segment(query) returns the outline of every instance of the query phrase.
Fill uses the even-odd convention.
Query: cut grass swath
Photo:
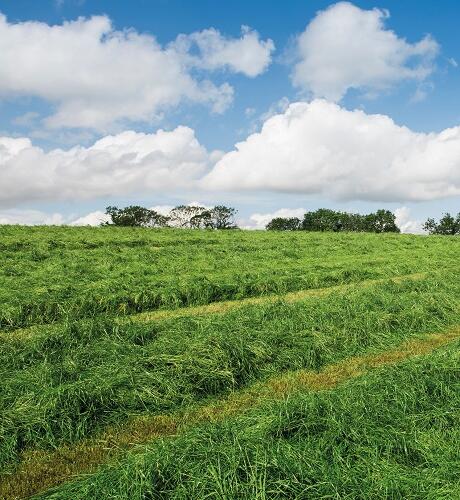
[[[79,322],[49,336],[14,342],[4,342],[0,351],[0,408],[2,412],[2,434],[7,437],[0,444],[0,458],[4,467],[12,464],[20,452],[27,448],[50,448],[77,441],[136,415],[172,412],[207,399],[220,396],[273,376],[282,371],[300,369],[317,369],[345,358],[374,350],[384,350],[414,335],[443,329],[459,321],[459,296],[451,296],[460,285],[445,278],[387,283],[326,297],[310,297],[302,302],[247,306],[224,314],[172,319],[161,322],[117,325],[109,320]]]
[[[218,301],[322,287],[366,279],[377,279],[389,276],[449,267],[454,270],[458,259],[458,242],[449,238],[428,238],[398,235],[346,234],[314,234],[310,233],[278,234],[263,232],[209,232],[176,230],[147,230],[128,228],[17,228],[3,226],[0,247],[0,329],[10,329],[71,319],[85,318],[100,314],[130,314],[154,309],[206,304]]]
[[[281,301],[288,303],[299,302],[311,297],[317,297],[326,296],[335,292],[344,292],[358,288],[385,283],[400,283],[406,280],[421,280],[428,276],[428,273],[412,273],[404,275],[378,279],[367,280],[322,288],[316,288],[274,295],[267,295],[236,300],[220,301],[198,306],[193,306],[147,312],[124,316],[114,316],[113,319],[116,324],[124,325],[132,323],[158,321],[184,317],[214,314],[221,314],[250,305],[267,305]],[[47,336],[62,329],[63,324],[55,323],[50,325],[35,325],[31,327],[0,331],[0,338],[9,339],[25,339],[40,335]]]
[[[447,332],[434,334],[406,342],[394,349],[376,354],[355,357],[326,367],[320,372],[302,370],[285,374],[255,385],[248,390],[233,394],[224,400],[170,416],[166,415],[137,419],[117,429],[111,429],[98,438],[82,442],[73,447],[65,446],[57,449],[54,453],[30,452],[24,456],[22,461],[15,473],[4,477],[0,482],[0,496],[7,498],[25,498],[69,479],[76,475],[93,471],[101,464],[134,446],[147,443],[156,438],[175,435],[203,422],[217,422],[245,412],[267,400],[282,399],[302,391],[320,391],[334,388],[341,383],[360,376],[374,369],[398,363],[410,358],[427,354],[460,338],[460,326]]]

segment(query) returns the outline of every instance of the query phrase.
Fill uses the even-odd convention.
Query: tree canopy
[[[266,230],[275,230],[282,231],[280,230],[289,231],[296,231],[302,229],[302,222],[299,218],[295,217],[289,218],[278,217],[271,220],[266,226]]]
[[[428,218],[423,227],[429,234],[448,235],[460,235],[460,211],[455,218],[449,213],[445,213],[437,223],[433,218]]]
[[[395,216],[391,211],[385,210],[378,210],[377,212],[365,215],[335,211],[330,209],[320,208],[319,210],[306,212],[302,221],[297,218],[276,218],[269,222],[266,227],[267,230],[293,230],[316,231],[352,231],[375,232],[379,233],[388,232],[400,232],[395,221]]]
[[[237,211],[233,208],[222,205],[218,205],[212,208],[189,205],[181,205],[177,206],[170,211],[168,215],[164,215],[160,214],[154,210],[139,206],[132,205],[124,208],[120,208],[113,206],[107,207],[105,212],[110,218],[109,222],[104,223],[104,225],[126,226],[137,227],[175,227],[195,229],[236,229],[235,216]]]
[[[105,213],[109,216],[110,220],[102,225],[157,228],[168,227],[174,227],[194,229],[226,230],[237,228],[235,217],[237,212],[235,208],[219,205],[212,207],[207,207],[191,205],[180,205],[173,208],[167,215],[161,214],[154,210],[136,205],[131,205],[123,208],[108,206]],[[344,212],[323,208],[306,212],[302,220],[296,217],[275,217],[266,226],[266,230],[277,231],[331,231],[338,232],[343,231],[385,233],[400,233],[395,216],[391,211],[382,209],[368,214],[361,214]],[[460,235],[460,212],[454,216],[446,212],[438,221],[432,218],[427,219],[423,227],[429,234],[448,235]]]
[[[162,215],[155,211],[147,208],[135,205],[131,205],[124,208],[120,208],[113,206],[107,207],[105,213],[110,216],[111,221],[103,224],[109,225],[139,227],[165,227],[170,219],[166,216]]]

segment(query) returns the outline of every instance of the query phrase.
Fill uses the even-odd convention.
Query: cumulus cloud
[[[16,138],[0,137],[0,206],[13,206],[24,201],[43,200],[79,200],[119,195],[154,192],[191,187],[195,179],[203,175],[208,166],[211,157],[203,146],[199,144],[192,129],[182,126],[170,131],[159,130],[155,133],[149,134],[127,131],[116,135],[106,136],[87,148],[79,146],[67,150],[57,149],[47,152],[36,146],[27,138]]]
[[[292,79],[295,86],[312,93],[316,97],[324,97],[330,100],[339,101],[349,89],[359,89],[374,93],[388,88],[399,82],[406,80],[422,81],[430,75],[433,70],[433,61],[439,50],[437,42],[428,35],[416,43],[410,43],[385,27],[385,22],[389,16],[389,12],[375,8],[371,10],[363,10],[347,2],[340,2],[318,13],[297,40],[296,49],[298,61],[293,70]]]
[[[88,147],[78,146],[66,150],[56,149],[46,152],[33,144],[29,138],[0,137],[0,206],[7,208],[34,201],[84,200],[117,196],[140,195],[157,192],[166,192],[170,195],[203,190],[292,192],[323,196],[330,199],[399,202],[431,200],[460,195],[460,127],[455,127],[436,133],[418,133],[397,125],[388,116],[367,114],[360,110],[351,111],[324,100],[315,100],[310,103],[300,102],[291,104],[285,111],[267,119],[259,132],[248,136],[246,140],[237,144],[235,150],[225,154],[220,151],[209,152],[198,142],[192,129],[182,126],[170,131],[159,130],[151,134],[129,131],[104,137]]]
[[[102,223],[109,222],[110,218],[106,213],[99,210],[89,213],[70,222],[69,225],[74,226],[98,226]]]
[[[237,39],[226,38],[218,31],[214,29],[209,29],[187,35],[179,35],[175,43],[170,45],[176,49],[191,66],[209,70],[214,70],[225,67],[234,72],[238,72],[250,77],[254,77],[264,72],[271,62],[271,55],[275,48],[273,41],[269,38],[265,41],[259,39],[259,33],[243,25],[241,38]],[[198,51],[198,55],[192,55],[194,51]]]
[[[193,76],[193,68],[213,70],[225,68],[253,77],[265,70],[270,62],[273,42],[260,40],[258,33],[245,28],[240,39],[225,38],[216,30],[208,30],[180,37],[177,42],[163,48],[152,36],[139,33],[132,29],[116,31],[107,16],[95,16],[87,19],[83,18],[53,26],[36,21],[11,23],[0,13],[0,93],[1,97],[35,96],[52,103],[57,111],[43,122],[49,127],[79,127],[105,130],[120,121],[150,121],[160,116],[162,111],[183,101],[209,104],[215,112],[223,112],[232,101],[233,89],[227,82],[217,86],[209,80]],[[198,45],[199,55],[193,56],[187,51]]]
[[[315,100],[310,103],[301,102],[291,104],[285,112],[272,117],[265,122],[260,133],[252,134],[244,141],[237,144],[235,150],[226,154],[204,178],[201,184],[208,189],[235,190],[260,190],[324,195],[329,198],[343,200],[366,200],[383,202],[415,200],[429,200],[460,195],[460,127],[449,128],[439,133],[416,133],[407,128],[396,125],[389,117],[382,115],[369,115],[360,110],[350,111],[323,100]]]
[[[408,207],[402,206],[404,207],[397,208],[394,212],[396,225],[400,228],[402,233],[421,234],[425,233],[422,227],[422,222],[418,220],[414,220],[412,217],[411,211]]]
[[[61,225],[66,223],[66,217],[59,213],[48,214],[38,210],[28,209],[9,209],[0,211],[0,225],[3,224],[38,225]]]

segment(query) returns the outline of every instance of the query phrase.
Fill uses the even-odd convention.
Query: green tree
[[[236,212],[234,208],[218,205],[212,208],[196,206],[181,205],[174,208],[169,214],[172,224],[178,227],[198,229],[234,229],[237,227],[234,219]]]
[[[140,206],[132,205],[124,208],[120,208],[113,206],[108,206],[105,213],[110,216],[111,221],[103,224],[104,225],[126,226],[133,227],[163,227],[167,226],[169,218],[154,211]]]
[[[395,232],[399,233],[400,231],[396,224],[395,219],[395,215],[390,211],[381,209],[376,212],[365,216],[365,230],[369,232],[384,233],[391,232]]]
[[[235,217],[237,212],[236,209],[222,205],[217,205],[210,211],[211,219],[211,227],[214,229],[236,229]]]
[[[445,213],[441,219],[437,222],[432,218],[428,218],[423,227],[423,229],[429,232],[429,234],[449,235],[460,235],[460,211],[455,218],[449,213]]]
[[[199,228],[201,223],[200,217],[208,210],[204,207],[187,205],[179,205],[172,209],[169,214],[169,217],[172,225],[176,227],[187,228]]]
[[[329,209],[321,208],[313,212],[307,212],[304,216],[302,223],[302,229],[308,231],[332,231],[336,229],[341,223],[342,214],[338,212]]]
[[[266,226],[266,230],[285,231],[294,231],[299,230],[303,227],[300,219],[296,217],[288,218],[277,217],[271,220]]]
[[[395,222],[395,215],[391,212],[387,210],[379,210],[375,213],[365,215],[342,212],[322,208],[315,211],[311,211],[306,213],[302,222],[302,229],[308,231],[353,231],[382,232],[400,232]]]
[[[190,227],[196,229],[213,229],[212,214],[211,210],[204,209],[202,212],[192,216],[190,220]]]

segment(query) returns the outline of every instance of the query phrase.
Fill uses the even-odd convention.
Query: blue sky
[[[0,137],[9,139],[30,138],[33,153],[21,144],[21,155],[5,156],[8,162],[4,181],[9,194],[0,199],[0,222],[69,222],[113,204],[140,203],[151,206],[197,201],[207,204],[228,203],[238,207],[243,224],[255,226],[279,209],[311,209],[319,206],[364,211],[383,206],[399,210],[408,231],[429,215],[460,211],[460,160],[456,146],[416,133],[435,134],[460,124],[460,47],[458,43],[459,2],[383,1],[379,2],[357,1],[340,11],[333,2],[315,1],[278,2],[135,0],[128,2],[68,0],[58,1],[0,0],[0,12],[7,18],[0,40],[10,53],[0,77],[13,83],[0,89]],[[123,69],[123,55],[118,68],[101,59],[101,74],[95,65],[85,68],[84,54],[75,55],[85,28],[72,28],[55,47],[52,41],[36,49],[51,33],[48,28],[82,18],[87,21],[96,16],[103,16],[113,24],[99,40],[101,45],[114,34],[130,32],[153,37],[162,51],[184,34],[191,46],[179,61],[187,67],[181,89],[164,104],[147,105],[133,117],[123,111],[134,102],[113,88],[113,78],[122,78],[125,71],[140,71],[138,86],[150,96],[163,63],[150,70],[142,66]],[[98,139],[126,132],[156,134],[159,128],[171,132],[182,126],[192,131],[199,146],[192,146],[193,166],[187,167],[185,146],[170,157],[171,167],[143,157],[156,158],[155,148],[164,148],[162,140],[146,141],[141,152],[131,139],[123,142],[124,154],[138,155],[136,182],[126,181],[122,174],[131,175],[119,154],[112,162],[120,164],[105,187],[108,167],[95,166],[94,159],[69,159],[69,154],[57,158],[50,175],[46,170],[53,149],[90,148]],[[371,9],[379,9],[380,28],[361,41],[363,45],[381,44],[381,36],[393,32],[395,40],[387,39],[370,62],[383,53],[385,72],[378,70],[366,76],[366,56],[360,53],[359,27],[354,33],[357,42],[345,51],[358,50],[350,73],[343,67],[337,76],[343,83],[344,94],[338,97],[311,74],[323,75],[319,53],[338,61],[333,42],[328,53],[327,26],[338,27],[346,15],[357,27]],[[358,152],[331,139],[321,144],[321,134],[303,141],[288,136],[280,146],[279,164],[270,165],[270,158],[264,158],[263,149],[283,134],[308,134],[312,129],[309,120],[320,119],[326,136],[331,119],[363,129],[351,113],[358,108],[380,139],[359,145]],[[342,173],[338,157],[351,164],[371,154],[371,149],[387,140],[394,144],[397,131],[383,130],[368,117],[374,114],[385,115],[414,134],[384,159],[368,167],[356,165]],[[98,107],[97,99],[104,101],[103,85],[93,89],[87,78],[107,79],[108,92],[120,110],[115,114],[107,111],[94,128],[86,114],[72,123],[71,111],[75,106]],[[277,113],[287,118],[258,142],[257,149],[248,143],[238,157],[225,155],[239,142],[245,142]],[[256,51],[247,66],[241,66],[238,54],[225,55],[222,46],[245,38],[240,27],[248,26],[257,46],[239,45],[241,52]],[[300,101],[303,124],[297,132],[285,124],[289,121],[287,106]],[[423,183],[418,179],[415,148],[431,152],[423,157]],[[327,164],[307,159],[326,148],[331,159]],[[71,75],[75,65],[75,83],[57,72],[55,60],[63,60],[62,71]],[[190,79],[201,87],[206,79],[213,86],[191,91],[185,87]],[[152,172],[167,168],[167,172],[155,188]],[[324,107],[307,108],[315,98],[325,98]],[[217,38],[192,35],[213,28]],[[36,159],[30,174],[23,163],[32,156]],[[100,57],[117,58],[117,47],[110,52],[102,51]],[[71,97],[58,86],[60,81],[73,88]],[[181,143],[190,139],[177,132],[173,138]],[[64,107],[66,116],[47,121]],[[91,168],[102,168],[105,173],[92,176]],[[307,158],[305,169],[298,159],[302,154]],[[298,38],[308,31],[303,47]],[[42,72],[35,57],[44,59]],[[105,109],[115,107],[108,97]],[[376,190],[372,181],[386,185]],[[307,61],[301,76],[299,64]],[[178,161],[184,164],[172,175]],[[141,60],[144,49],[136,45]],[[2,178],[2,158],[0,154],[0,183]],[[319,170],[322,181],[313,180]],[[82,98],[78,96],[81,74]],[[16,36],[14,26],[23,26]],[[298,175],[311,180],[296,181]],[[213,106],[225,107],[214,113]],[[84,176],[92,181],[85,187]],[[350,135],[347,144],[353,141],[356,135]],[[286,168],[286,179],[279,179]]]

